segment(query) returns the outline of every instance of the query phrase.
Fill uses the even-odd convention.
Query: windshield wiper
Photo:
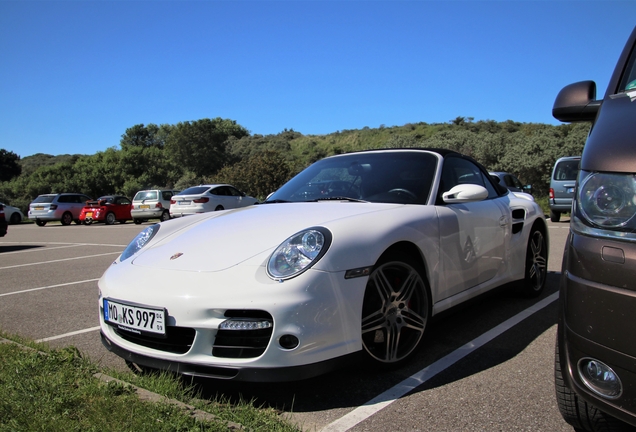
[[[356,202],[363,203],[368,203],[369,201],[343,196],[334,196],[332,197],[328,197],[320,198],[313,200],[314,202],[323,201],[331,201],[331,200]]]

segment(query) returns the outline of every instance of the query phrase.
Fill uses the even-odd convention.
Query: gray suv
[[[556,162],[553,169],[550,183],[549,196],[550,218],[552,222],[559,222],[562,213],[570,213],[571,211],[575,187],[581,156],[560,157]]]
[[[54,221],[61,221],[62,225],[69,225],[74,221],[79,224],[79,216],[86,202],[92,199],[89,196],[77,193],[61,193],[59,194],[47,194],[39,195],[29,206],[28,215],[29,219],[34,220],[37,225],[43,227],[47,222]]]
[[[168,189],[139,190],[134,196],[131,211],[131,215],[135,224],[139,224],[150,219],[158,219],[162,221],[170,219],[170,203],[172,196],[177,194],[181,191]]]
[[[574,193],[569,235],[564,253],[560,287],[555,366],[555,384],[558,407],[564,419],[578,431],[616,431],[635,430],[636,424],[636,136],[636,30],[635,27],[620,56],[604,96],[596,101],[596,84],[592,81],[577,82],[562,89],[554,102],[553,117],[565,122],[588,121],[593,124],[584,147]]]

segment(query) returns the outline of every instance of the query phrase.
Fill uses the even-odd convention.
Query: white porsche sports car
[[[99,280],[99,305],[102,342],[136,369],[164,369],[188,375],[249,381],[288,381],[316,376],[350,362],[363,361],[383,366],[399,365],[414,354],[432,316],[505,283],[516,281],[530,297],[542,293],[547,273],[548,237],[543,211],[526,193],[517,195],[492,182],[488,172],[474,160],[451,151],[434,149],[394,149],[351,153],[324,158],[305,169],[259,205],[171,220],[147,227],[130,244]]]

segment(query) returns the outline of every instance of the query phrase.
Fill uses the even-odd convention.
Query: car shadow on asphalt
[[[18,251],[35,249],[45,247],[42,245],[8,245],[6,246],[0,246],[0,254],[3,253],[14,252]]]
[[[357,365],[307,380],[285,383],[241,383],[201,379],[196,379],[192,382],[203,398],[210,399],[219,398],[227,402],[252,401],[254,405],[299,413],[360,406],[380,394],[491,329],[557,291],[560,273],[549,272],[545,291],[537,298],[530,299],[520,294],[517,286],[511,285],[480,297],[432,321],[423,341],[422,346],[412,361],[398,369],[390,371],[376,371]],[[451,383],[496,366],[518,355],[536,339],[556,323],[558,303],[555,301],[522,321],[493,340],[413,390],[417,392]]]

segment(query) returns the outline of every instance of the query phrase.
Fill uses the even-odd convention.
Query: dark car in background
[[[532,194],[532,185],[528,184],[524,184],[514,175],[510,173],[506,172],[490,172],[491,177],[496,181],[509,190],[515,192],[522,192]]]
[[[4,208],[4,204],[0,204],[0,237],[4,237],[7,233],[7,222],[5,218]]]
[[[583,81],[568,85],[558,94],[553,107],[553,117],[565,122],[588,121],[593,123],[583,151],[574,191],[569,235],[563,259],[555,361],[555,383],[558,406],[563,418],[578,431],[612,431],[635,430],[636,422],[636,155],[636,35],[635,28],[620,56],[603,98],[596,101],[596,84],[592,81]]]

